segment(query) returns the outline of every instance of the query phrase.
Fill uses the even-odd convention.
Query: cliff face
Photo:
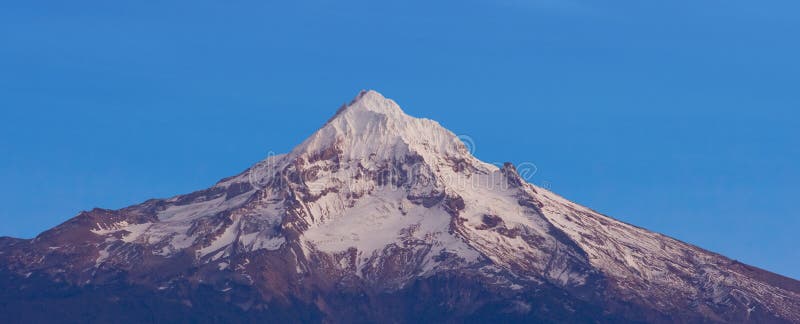
[[[81,214],[31,240],[0,238],[0,311],[11,322],[52,321],[231,321],[278,320],[292,322],[453,322],[490,320],[580,322],[800,322],[800,283],[735,261],[653,232],[614,220],[524,181],[511,164],[499,167],[476,160],[456,136],[433,121],[408,116],[392,101],[368,90],[344,107],[319,130],[288,154],[269,157],[239,175],[224,179],[211,188],[165,200],[152,200],[119,210],[95,209]]]

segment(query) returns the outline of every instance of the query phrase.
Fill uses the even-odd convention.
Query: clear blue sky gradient
[[[194,1],[4,1],[0,10],[0,235],[30,237],[92,207],[119,208],[155,197],[167,197],[212,185],[217,179],[236,174],[273,151],[284,152],[301,142],[362,88],[375,89],[399,102],[409,114],[435,119],[457,133],[475,139],[477,157],[490,162],[533,162],[539,171],[531,180],[608,215],[788,276],[800,279],[800,213],[797,206],[800,180],[800,61],[800,1],[695,0],[645,1],[522,0],[410,1],[379,4],[373,1]]]

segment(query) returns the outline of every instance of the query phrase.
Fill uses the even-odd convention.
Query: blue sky
[[[800,176],[800,129],[799,1],[694,0],[656,1],[511,0],[417,1],[378,3],[371,1],[202,1],[121,2],[95,1],[6,1],[0,4],[0,225],[0,235],[30,237],[92,207],[118,208],[154,197],[167,197],[209,186],[221,178],[240,172],[272,151],[287,152],[327,120],[339,106],[367,87],[396,100],[411,115],[433,118],[457,133],[474,139],[478,158],[492,162],[535,162],[539,171],[529,179],[583,204],[627,222],[651,229],[775,272],[800,279],[800,214],[796,205]]]

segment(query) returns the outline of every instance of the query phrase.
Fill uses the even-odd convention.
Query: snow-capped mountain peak
[[[407,117],[407,116],[400,106],[392,100],[385,97],[375,90],[362,90],[353,100],[342,109],[344,111],[369,111],[390,116],[400,117],[402,116]]]
[[[31,240],[0,239],[0,279],[16,278],[26,286],[28,278],[44,278],[47,284],[64,281],[77,287],[118,284],[190,301],[185,292],[208,288],[226,302],[247,310],[263,310],[276,315],[287,305],[341,321],[363,319],[348,312],[351,308],[379,322],[394,322],[372,307],[400,302],[415,313],[421,309],[434,318],[439,311],[469,314],[483,311],[489,320],[501,316],[520,321],[612,322],[622,320],[660,322],[800,322],[800,282],[745,265],[679,241],[602,215],[525,181],[509,163],[500,168],[474,158],[456,135],[432,120],[409,116],[393,101],[374,91],[363,91],[349,104],[341,108],[328,122],[288,154],[272,156],[236,176],[222,180],[211,188],[167,199],[156,199],[118,210],[96,209],[83,213]]]
[[[304,142],[293,150],[292,155],[303,154],[313,156],[332,151],[341,152],[346,160],[367,160],[400,158],[412,151],[425,157],[470,155],[467,149],[457,136],[433,120],[409,116],[392,100],[373,90],[361,91],[348,105],[342,107],[323,127],[312,135]]]

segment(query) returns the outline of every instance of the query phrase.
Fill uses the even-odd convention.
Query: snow
[[[238,233],[237,229],[239,223],[236,219],[233,224],[227,227],[223,233],[212,241],[212,243],[208,246],[204,247],[198,251],[197,255],[202,258],[214,252],[216,252],[223,248],[227,247],[233,243]],[[223,254],[218,254],[211,260],[215,260],[223,256]]]
[[[129,225],[124,228],[124,231],[129,232],[126,234],[122,237],[123,242],[130,243],[134,242],[142,236],[154,223],[144,223],[142,224],[135,224]]]
[[[172,205],[166,209],[158,213],[158,219],[164,221],[177,222],[199,218],[213,215],[223,211],[233,209],[239,207],[247,201],[255,191],[251,191],[237,196],[227,201],[224,195],[215,199],[193,203],[185,205]]]
[[[103,249],[98,251],[99,255],[97,259],[95,261],[95,267],[99,267],[109,256],[110,255],[107,249],[108,248]]]
[[[369,157],[380,160],[405,157],[409,151],[424,153],[431,159],[436,155],[457,155],[465,152],[466,148],[454,134],[434,121],[428,119],[416,118],[406,115],[394,101],[386,98],[372,90],[362,93],[356,101],[342,111],[328,123],[292,151],[289,156],[310,155],[334,146],[346,149],[343,157],[347,160],[365,160]]]
[[[117,232],[125,228],[130,225],[127,221],[123,221],[119,222],[113,223],[109,225],[103,224],[96,224],[95,228],[91,229],[91,232],[98,235],[104,235]]]
[[[443,237],[447,235],[450,217],[442,209],[428,209],[414,205],[406,201],[401,192],[389,189],[385,189],[358,201],[357,205],[348,209],[343,214],[331,216],[329,220],[310,229],[304,234],[305,238],[315,246],[318,250],[326,252],[339,252],[354,247],[367,255],[371,255],[392,243],[402,240],[402,230],[414,226],[418,226],[418,230],[414,232],[413,237],[423,239],[427,236]],[[404,202],[408,205],[414,206],[404,216],[398,207],[398,202]]]

